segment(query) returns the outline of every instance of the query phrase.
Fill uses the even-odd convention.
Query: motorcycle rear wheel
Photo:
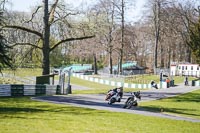
[[[128,99],[125,103],[123,107],[124,108],[130,109],[133,105],[132,99],[130,99],[132,98]]]
[[[133,105],[133,100],[131,99],[129,99],[126,104],[127,104],[127,108],[130,109]]]

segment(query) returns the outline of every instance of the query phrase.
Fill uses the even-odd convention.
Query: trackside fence
[[[151,86],[151,84],[137,84],[122,82],[107,80],[105,80],[103,79],[90,77],[86,75],[82,75],[77,73],[73,73],[72,76],[78,78],[89,81],[98,83],[107,85],[120,87],[122,86],[126,88],[132,88],[145,89],[149,89],[153,88]],[[160,83],[159,83],[158,87],[161,88],[167,88],[167,86],[166,82],[162,82]]]
[[[40,84],[34,85],[29,85],[17,84],[9,85],[5,84],[7,85],[0,85],[0,96],[29,96],[46,95],[50,95],[61,94],[61,90],[59,85],[38,85]]]
[[[200,79],[196,79],[198,80],[192,80],[192,86],[200,86]]]

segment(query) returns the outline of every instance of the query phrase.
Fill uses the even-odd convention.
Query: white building
[[[171,63],[170,70],[170,74],[176,76],[187,76],[185,75],[189,76],[193,76],[200,77],[200,68],[199,64],[183,63],[177,63],[173,62],[175,63]]]

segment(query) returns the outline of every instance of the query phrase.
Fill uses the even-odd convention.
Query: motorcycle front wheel
[[[127,103],[127,108],[130,109],[133,105],[133,100],[131,99],[129,99]]]
[[[109,102],[107,103],[111,105],[113,102],[114,104],[116,100],[115,99],[115,98],[111,98]]]
[[[132,99],[129,99],[125,104],[123,107],[123,108],[127,108],[130,109],[132,107],[133,103]]]

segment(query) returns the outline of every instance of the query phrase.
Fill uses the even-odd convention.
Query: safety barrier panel
[[[9,85],[0,85],[0,96],[11,96],[11,86]]]
[[[59,85],[38,85],[40,84],[34,85],[29,85],[17,84],[14,84],[10,85],[0,85],[0,96],[27,96],[44,95],[50,95],[61,94],[61,90]]]
[[[192,80],[192,86],[200,86],[200,79],[196,79],[198,80]]]
[[[126,88],[134,88],[145,89],[149,89],[153,88],[151,86],[151,84],[137,84],[127,83],[116,81],[105,80],[103,79],[90,77],[86,75],[81,75],[77,73],[73,73],[72,76],[75,77],[85,80],[88,80],[89,81],[98,83],[107,85],[120,87],[122,86]],[[164,82],[159,83],[160,86],[158,87],[163,88],[167,88],[167,84]]]

